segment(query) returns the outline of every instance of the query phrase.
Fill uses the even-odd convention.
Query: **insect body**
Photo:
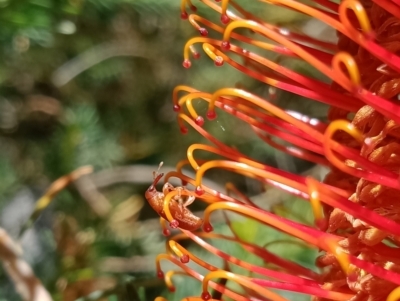
[[[193,214],[187,207],[195,200],[195,196],[188,196],[185,200],[181,193],[187,189],[183,187],[175,187],[169,183],[165,183],[162,189],[162,192],[157,191],[156,186],[159,181],[160,181],[164,174],[157,171],[153,173],[153,182],[150,186],[145,193],[145,197],[153,209],[162,217],[167,220],[166,214],[163,209],[165,196],[172,191],[178,191],[177,195],[172,198],[170,204],[169,202],[169,207],[171,214],[178,223],[177,227],[187,230],[192,231],[196,230],[201,227],[202,223],[203,223],[202,219]],[[161,168],[163,162],[160,162],[159,169]],[[172,228],[173,227],[174,223],[171,223]]]

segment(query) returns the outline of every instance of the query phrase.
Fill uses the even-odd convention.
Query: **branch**
[[[6,272],[11,279],[15,286],[16,291],[18,292],[24,301],[52,301],[52,298],[41,282],[34,274],[28,263],[21,258],[22,252],[20,248],[8,235],[4,229],[0,228],[0,259]]]

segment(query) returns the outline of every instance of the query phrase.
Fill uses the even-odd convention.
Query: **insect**
[[[164,203],[164,199],[167,194],[172,191],[176,191],[179,193],[172,198],[169,207],[171,214],[178,223],[179,223],[177,227],[190,231],[194,231],[201,227],[203,220],[192,213],[187,207],[194,202],[195,196],[182,197],[182,191],[188,190],[184,187],[175,187],[171,184],[167,182],[163,185],[162,192],[157,191],[156,186],[159,181],[160,181],[164,174],[159,172],[164,162],[160,162],[157,172],[153,172],[153,182],[145,192],[145,197],[153,209],[162,217],[167,220],[166,214],[163,209]],[[175,227],[172,224],[171,227]]]

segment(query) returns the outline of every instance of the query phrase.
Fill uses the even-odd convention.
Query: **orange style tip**
[[[205,37],[208,36],[208,32],[207,29],[203,28],[199,28],[200,35]]]
[[[183,67],[187,69],[191,67],[191,63],[189,59],[185,59],[182,64]]]
[[[213,110],[211,110],[207,112],[206,115],[209,120],[214,120],[217,116],[216,112]]]
[[[204,118],[202,116],[198,116],[195,120],[195,122],[198,126],[202,127],[204,124]]]
[[[222,57],[220,56],[216,56],[214,62],[215,66],[219,67],[223,65],[224,63],[224,61]]]
[[[176,219],[172,219],[174,220],[170,221],[170,227],[174,229],[178,228],[179,227],[179,223]]]
[[[195,194],[199,196],[203,195],[205,192],[201,187],[202,186],[197,186],[195,189]]]
[[[177,290],[176,289],[174,286],[172,286],[168,288],[169,291],[173,293]]]
[[[157,272],[157,277],[161,279],[164,278],[164,274],[161,270]]]
[[[190,8],[192,12],[197,12],[197,7],[193,5],[191,5]]]
[[[227,14],[222,14],[220,20],[221,18],[221,22],[226,25],[227,24],[230,22],[230,19]]]
[[[221,48],[222,50],[227,51],[229,50],[231,46],[229,41],[223,41],[221,44]]]
[[[180,257],[180,261],[185,264],[189,262],[190,258],[187,254],[185,254]]]
[[[170,236],[171,233],[169,229],[164,229],[162,232],[165,237],[166,235],[166,237]]]
[[[181,127],[180,130],[182,134],[187,134],[188,133],[188,129],[185,127]]]
[[[199,54],[201,53],[195,52],[193,54],[193,58],[195,59],[199,59],[201,55]]]
[[[209,292],[205,291],[206,292],[202,292],[201,297],[202,299],[206,301],[211,299],[211,296]]]
[[[174,104],[173,109],[173,111],[178,112],[182,109],[181,108],[179,104]]]
[[[213,231],[213,228],[211,224],[209,223],[204,223],[203,228],[204,231],[208,233]]]
[[[188,19],[188,15],[186,11],[182,11],[180,15],[180,16],[182,20],[187,20]]]

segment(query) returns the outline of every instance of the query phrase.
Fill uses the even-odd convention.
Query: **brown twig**
[[[14,284],[16,290],[20,295],[24,301],[51,301],[52,299],[50,295],[41,282],[34,274],[28,263],[21,258],[22,251],[18,245],[12,240],[4,229],[0,228],[0,259],[6,272]]]
[[[46,209],[53,200],[56,194],[57,194],[72,182],[76,181],[80,177],[93,171],[93,168],[90,166],[83,166],[73,171],[69,174],[63,176],[54,181],[50,186],[42,197],[37,201],[33,212],[28,220],[25,224],[21,229],[19,233],[19,238],[25,231],[25,230],[29,228],[42,212],[45,208]]]

